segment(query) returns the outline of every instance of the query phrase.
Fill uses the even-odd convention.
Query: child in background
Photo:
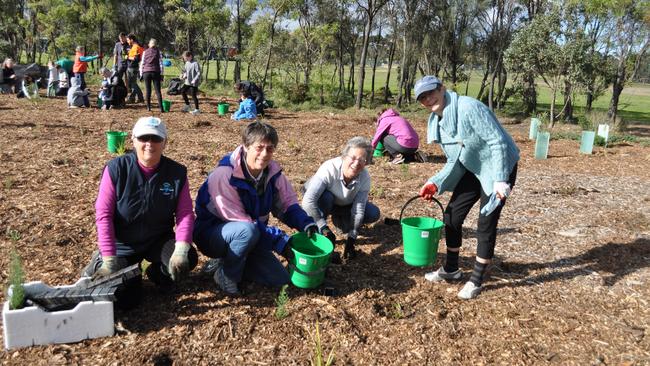
[[[25,75],[23,79],[22,84],[21,91],[18,93],[17,98],[22,98],[24,97],[28,99],[35,99],[39,98],[38,90],[38,86],[37,82],[33,78],[33,77],[29,75]]]
[[[88,100],[89,91],[81,88],[81,78],[76,76],[70,79],[71,86],[68,91],[67,97],[67,101],[69,108],[75,108],[86,107],[86,108],[90,107],[89,98]]]
[[[14,63],[13,59],[9,58],[6,58],[3,63],[2,74],[2,83],[3,85],[2,92],[17,93],[17,80],[15,72],[13,69]]]
[[[185,51],[183,54],[183,59],[185,62],[185,67],[181,77],[184,81],[184,84],[181,89],[182,96],[185,103],[185,105],[182,110],[184,112],[190,112],[190,106],[187,94],[189,92],[191,93],[195,108],[190,114],[196,115],[200,113],[199,108],[199,104],[197,96],[198,87],[201,80],[201,70],[199,64],[193,60],[193,55],[191,51]]]
[[[99,92],[98,99],[101,100],[102,104],[101,108],[104,110],[111,109],[112,107],[112,100],[113,88],[112,81],[111,72],[108,68],[103,67],[100,71],[103,78],[101,82],[100,90]]]
[[[57,64],[58,75],[59,81],[59,88],[57,89],[56,96],[67,96],[67,95],[69,88],[69,78],[68,73],[63,66],[62,68],[61,65]]]
[[[232,116],[231,119],[235,120],[250,119],[256,119],[257,115],[257,111],[255,103],[251,96],[250,91],[246,90],[241,90],[241,100],[239,108]]]
[[[56,96],[59,85],[59,72],[60,66],[57,64],[56,66],[52,61],[48,61],[48,83],[46,97],[52,97]]]

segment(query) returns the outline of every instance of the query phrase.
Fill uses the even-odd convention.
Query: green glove
[[[172,280],[176,281],[180,275],[188,270],[189,266],[189,261],[188,254],[191,246],[188,242],[177,241],[175,244],[175,248],[173,253],[169,261],[168,270],[171,276]]]
[[[102,264],[100,268],[93,274],[92,279],[93,280],[109,275],[119,270],[120,268],[117,257],[115,256],[102,256]]]

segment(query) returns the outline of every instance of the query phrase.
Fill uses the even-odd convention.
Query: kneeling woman
[[[161,287],[168,289],[179,276],[195,267],[198,261],[197,251],[190,245],[194,219],[186,167],[162,155],[167,141],[167,132],[162,120],[154,117],[142,117],[136,122],[132,135],[135,153],[126,154],[109,161],[104,169],[96,203],[96,221],[99,250],[84,271],[85,276],[105,276],[145,259],[151,263],[146,270],[147,277]]]
[[[280,228],[267,225],[271,213],[289,227],[314,235],[317,229],[313,219],[306,214],[298,203],[296,194],[277,162],[272,160],[278,141],[278,135],[273,127],[265,123],[253,122],[246,127],[242,135],[243,143],[235,151],[221,159],[218,165],[210,174],[199,190],[196,200],[197,219],[194,230],[194,241],[201,252],[209,257],[218,259],[214,262],[214,279],[220,289],[230,295],[240,295],[239,283],[244,279],[267,286],[278,287],[289,282],[289,275],[272,250],[288,258],[291,254],[289,238]]]
[[[371,157],[372,149],[370,142],[362,137],[354,137],[348,141],[342,152],[342,156],[331,159],[323,163],[314,176],[305,183],[305,193],[303,198],[302,205],[306,212],[315,219],[321,234],[326,235],[334,244],[336,237],[327,225],[327,216],[331,214],[333,223],[342,233],[347,233],[347,237],[344,252],[344,259],[354,258],[356,254],[354,246],[356,241],[358,231],[362,224],[372,223],[378,220],[380,216],[380,211],[378,207],[367,201],[371,185],[370,175],[365,167]]]

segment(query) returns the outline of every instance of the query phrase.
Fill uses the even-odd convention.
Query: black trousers
[[[417,148],[410,148],[400,145],[395,136],[388,134],[383,138],[382,143],[384,147],[391,157],[395,157],[398,153],[403,155],[405,157],[411,157],[417,150]]]
[[[193,86],[187,85],[183,85],[181,89],[181,93],[184,101],[186,105],[189,105],[189,99],[187,95],[188,92],[190,92],[195,106],[195,109],[199,110],[199,104],[197,96],[197,90],[198,88]]]
[[[460,248],[462,243],[462,226],[466,217],[476,202],[480,199],[480,207],[482,207],[489,201],[489,195],[484,194],[479,180],[472,172],[467,171],[457,185],[453,192],[444,214],[444,219],[446,239],[446,246],[449,248]],[[493,259],[496,242],[497,225],[499,220],[501,211],[507,201],[504,198],[502,204],[493,211],[490,215],[486,216],[479,214],[477,229],[477,256],[484,259]],[[515,184],[517,171],[517,165],[515,165],[509,177],[508,182],[512,188]]]
[[[151,108],[151,89],[152,81],[157,97],[158,105],[162,113],[163,111],[162,102],[160,73],[156,72],[143,72],[143,78],[145,85],[145,97],[147,109],[150,110]]]

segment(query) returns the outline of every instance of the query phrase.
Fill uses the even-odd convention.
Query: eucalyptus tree
[[[207,35],[222,32],[226,29],[230,15],[229,10],[225,5],[225,0],[165,0],[164,4],[165,8],[164,19],[169,28],[174,32],[175,38],[176,52],[180,52],[184,49],[194,52],[198,42],[201,42],[205,49],[210,48],[212,39]]]
[[[520,25],[519,19],[524,9],[518,2],[511,0],[500,0],[492,2],[491,6],[485,7],[485,3],[481,5],[476,24],[477,33],[474,41],[483,57],[483,74],[477,98],[481,100],[487,100],[488,106],[492,109],[501,107],[509,95],[506,93],[507,71],[503,63],[504,54],[509,46],[516,28]],[[494,82],[498,77],[498,83]],[[498,88],[495,94],[495,87]],[[490,79],[488,85],[488,76]]]
[[[0,54],[6,55],[18,61],[18,58],[21,50],[24,44],[25,32],[20,20],[26,6],[27,0],[4,0],[0,2]]]
[[[235,56],[234,77],[234,81],[237,82],[241,80],[241,67],[242,55],[244,47],[244,39],[250,38],[252,31],[250,26],[248,23],[250,19],[257,7],[257,0],[232,0],[231,4],[233,8],[231,26],[235,26],[234,33],[236,36],[236,42],[237,56]],[[233,33],[232,28],[229,33]]]
[[[386,5],[388,0],[355,0],[359,8],[362,9],[365,15],[365,26],[363,32],[363,39],[361,47],[361,55],[359,69],[359,84],[355,104],[357,108],[361,108],[365,76],[365,68],[369,43],[371,35],[373,23],[375,17],[381,8]]]
[[[648,5],[648,1],[622,0],[618,1],[614,0],[613,3],[618,6],[613,7],[612,11],[616,16],[615,32],[613,36],[613,44],[612,55],[616,64],[616,69],[613,81],[612,96],[609,104],[608,115],[614,122],[618,112],[619,99],[627,81],[633,77],[640,64],[634,60],[640,60],[647,51],[650,43],[650,9]]]
[[[297,0],[263,0],[262,2],[264,10],[270,12],[269,37],[268,51],[262,79],[261,86],[263,89],[266,83],[273,51],[273,43],[276,30],[276,25],[279,19],[286,15],[294,7]]]

